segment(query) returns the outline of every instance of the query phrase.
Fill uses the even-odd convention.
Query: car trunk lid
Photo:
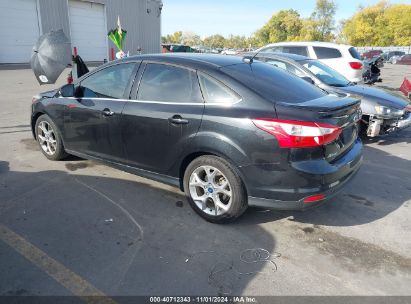
[[[299,103],[286,103],[280,102],[275,104],[275,107],[278,119],[285,120],[294,120],[314,122],[338,127],[341,131],[338,137],[334,140],[322,146],[324,156],[328,161],[332,161],[343,155],[354,143],[358,136],[358,122],[361,117],[360,100],[351,97],[339,98],[333,95],[328,95],[320,98]]]

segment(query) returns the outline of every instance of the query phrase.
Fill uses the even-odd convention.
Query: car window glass
[[[340,51],[338,49],[325,47],[313,47],[318,59],[327,59],[338,58],[342,57],[342,55]]]
[[[230,89],[219,81],[215,79],[210,76],[207,76],[202,73],[198,73],[200,84],[203,94],[205,101],[209,103],[233,103],[239,101],[240,97]]]
[[[303,46],[283,46],[282,48],[282,52],[285,53],[298,54],[296,55],[308,56],[307,47]]]
[[[265,98],[274,102],[283,101],[281,102],[297,103],[318,98],[325,96],[325,92],[304,80],[283,70],[262,62],[255,61],[253,64],[239,64],[226,66],[221,68],[222,71],[240,82],[245,86],[256,92]]]
[[[93,74],[88,77],[81,82],[80,87],[81,92],[80,93],[81,97],[98,98],[110,98],[119,99],[123,98],[124,93],[134,69],[135,64],[131,63],[125,64],[120,64],[108,67]]]
[[[277,60],[270,59],[266,59],[265,62],[282,69],[294,74],[300,77],[306,76],[302,71],[298,69],[294,66],[288,63]]]
[[[269,47],[267,48],[266,48],[260,51],[264,53],[280,52],[281,52],[281,49],[283,48],[279,47]]]
[[[141,80],[138,92],[137,99],[147,101],[153,101],[176,102],[182,103],[199,102],[200,99],[197,95],[194,85],[197,81],[195,73],[187,69],[163,64],[147,64]]]
[[[356,49],[357,48],[352,47],[350,49],[349,47],[349,52],[353,58],[360,60],[361,60],[361,56]]]
[[[349,85],[349,82],[345,77],[326,65],[317,60],[309,60],[304,63],[303,62],[303,66],[310,70],[316,77],[326,84],[327,84],[331,86],[343,87]]]

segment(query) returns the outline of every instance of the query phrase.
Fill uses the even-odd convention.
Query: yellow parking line
[[[29,242],[22,237],[0,223],[0,239],[6,243],[39,268],[75,295],[81,298],[87,303],[103,303],[112,304],[116,303],[114,300],[108,297],[101,291],[75,273],[68,269],[63,265]]]

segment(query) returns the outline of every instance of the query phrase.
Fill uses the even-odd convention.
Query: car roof
[[[343,48],[349,48],[353,47],[351,45],[339,44],[329,42],[311,41],[302,41],[294,42],[296,41],[293,41],[289,42],[284,42],[268,44],[261,49],[272,46],[320,46],[324,47]]]
[[[165,63],[178,64],[194,68],[213,68],[215,69],[230,65],[239,64],[244,64],[242,57],[234,56],[230,56],[214,54],[185,53],[167,53],[163,54],[152,54],[131,56],[120,60],[123,62],[130,61],[141,60],[152,61],[160,63]]]

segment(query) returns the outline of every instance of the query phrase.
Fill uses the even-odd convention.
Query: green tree
[[[182,31],[178,31],[174,33],[170,35],[170,34],[164,37],[162,37],[162,43],[169,43],[180,44],[182,41],[182,36],[183,32]]]
[[[255,34],[256,39],[258,40],[258,44],[262,45],[275,42],[295,40],[300,36],[300,32],[302,27],[302,20],[298,12],[292,9],[287,10],[282,10],[272,16],[270,20],[259,30]]]
[[[223,35],[217,34],[205,38],[203,41],[204,45],[208,47],[217,48],[224,48],[226,41],[226,40]]]
[[[315,10],[312,14],[310,20],[311,24],[314,28],[311,34],[313,35],[314,40],[321,41],[330,41],[334,39],[333,31],[335,28],[335,23],[334,19],[337,7],[336,3],[332,0],[317,0]]]

